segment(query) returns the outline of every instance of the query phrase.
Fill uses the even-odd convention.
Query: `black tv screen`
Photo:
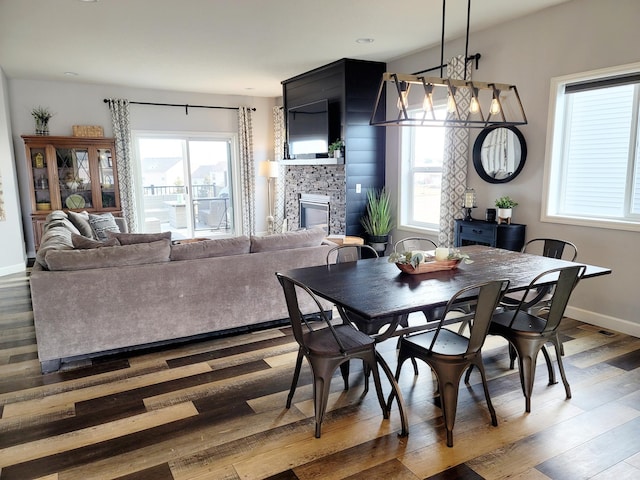
[[[324,100],[318,101],[294,107],[288,109],[287,116],[287,127],[289,150],[289,156],[292,158],[314,158],[318,156],[326,156],[328,152],[329,138],[329,110],[328,100]]]

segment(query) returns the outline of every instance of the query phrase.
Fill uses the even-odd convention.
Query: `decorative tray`
[[[411,264],[405,263],[396,263],[396,265],[402,272],[410,274],[420,274],[439,271],[456,269],[461,261],[463,259],[455,259],[451,260],[447,260],[424,262],[419,264],[414,268]]]

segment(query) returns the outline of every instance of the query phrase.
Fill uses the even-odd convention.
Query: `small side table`
[[[331,236],[331,235],[325,238],[329,241],[341,246],[346,245],[364,245],[364,239],[360,237],[355,236],[337,235]]]

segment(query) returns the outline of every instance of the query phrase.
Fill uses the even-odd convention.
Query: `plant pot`
[[[510,208],[498,208],[498,213],[497,211],[498,218],[498,222],[499,224],[504,222],[510,224],[511,222],[512,213],[512,209]]]
[[[387,235],[369,235],[367,238],[367,244],[371,246],[371,247],[375,249],[379,256],[383,256],[386,250],[388,242],[389,236]]]
[[[35,127],[36,135],[40,135],[45,136],[49,135],[49,133],[48,120],[36,119],[35,123]]]

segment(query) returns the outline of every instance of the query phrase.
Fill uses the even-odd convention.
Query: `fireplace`
[[[330,197],[326,195],[312,194],[306,194],[302,193],[299,198],[299,207],[300,229],[309,229],[315,227],[320,226],[329,234],[329,227]]]

